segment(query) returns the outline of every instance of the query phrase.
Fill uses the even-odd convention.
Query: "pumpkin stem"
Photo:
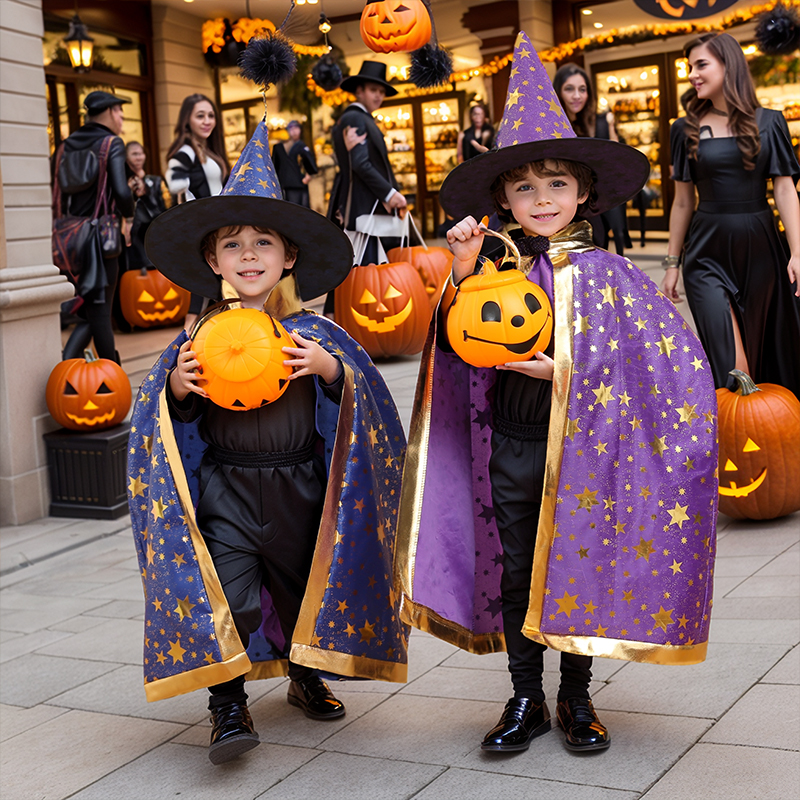
[[[762,391],[754,382],[750,376],[741,370],[735,369],[729,372],[736,380],[738,384],[736,392],[742,396],[747,396],[756,392]]]
[[[91,363],[98,360],[96,354],[90,349],[84,349],[84,358],[87,363]]]
[[[500,239],[504,242],[506,248],[506,252],[504,260],[510,260],[514,262],[517,269],[521,268],[520,267],[522,257],[515,243],[511,238],[504,234],[490,229],[482,222],[478,224],[478,228],[483,234],[493,236]]]

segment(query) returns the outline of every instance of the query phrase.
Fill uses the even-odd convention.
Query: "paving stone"
[[[34,798],[38,800],[60,800],[95,782],[175,735],[181,730],[181,726],[169,723],[88,713],[81,711],[70,711],[6,741],[0,751],[0,770],[3,776],[3,796],[10,798]],[[131,799],[144,796],[140,785],[138,794],[128,794]],[[103,798],[123,798],[120,794],[104,794]],[[170,770],[163,770],[165,777]]]
[[[778,620],[722,619],[712,616],[709,641],[711,646],[717,643],[751,643],[784,644],[794,645],[800,642],[800,619],[784,620]]]
[[[502,800],[530,800],[537,797],[549,800],[635,800],[639,793],[607,789],[595,786],[580,785],[563,780],[551,781],[534,778],[515,777],[464,769],[450,768],[420,792],[414,796],[414,800],[466,800],[470,798],[502,798]]]
[[[68,637],[69,632],[44,629],[25,635],[21,635],[3,644],[2,651],[0,651],[0,664],[8,662]]]
[[[133,619],[141,616],[144,603],[143,597],[142,600],[133,601],[131,600],[115,600],[95,608],[85,613],[88,616],[92,616],[114,618]]]
[[[785,684],[800,684],[800,647],[795,647],[762,678],[762,683]]]
[[[715,575],[714,579],[713,596],[716,600],[727,596],[747,579],[742,576],[738,576],[722,577]]]
[[[800,706],[800,686],[787,686],[758,684],[750,689],[704,736],[701,741],[724,744],[748,745],[783,750],[800,750],[800,740],[797,735],[798,710]]]
[[[717,644],[709,648],[708,659],[701,664],[676,667],[636,663],[630,664],[619,677],[615,677],[594,696],[595,706],[601,709],[717,719],[729,708],[781,658],[788,649],[785,645],[757,645]]]
[[[765,748],[707,744],[699,744],[693,748],[643,796],[641,800],[674,800],[693,796],[707,800],[785,800],[796,794],[800,779],[800,761],[794,752],[772,750]]]
[[[141,579],[138,573],[113,584],[102,584],[84,593],[81,596],[95,598],[105,598],[115,600],[125,600],[144,604],[144,596]]]
[[[64,594],[56,602],[52,596],[43,596],[31,593],[23,593],[7,590],[0,593],[0,627],[7,630],[29,633],[45,628],[54,623],[79,615],[103,604],[100,600],[83,598]]]
[[[755,573],[773,560],[771,556],[746,556],[724,557],[719,556],[715,559],[714,570],[714,574],[715,578],[740,576],[745,577],[749,576]]]
[[[322,754],[299,769],[279,784],[260,796],[258,800],[308,800],[313,797],[340,798],[350,800],[399,800],[415,796],[415,792],[424,787],[442,771],[443,767],[365,757],[336,754]]]
[[[800,547],[794,547],[774,558],[756,572],[758,577],[771,576],[783,576],[787,575],[796,576],[800,573]]]
[[[461,669],[492,670],[508,673],[508,659],[506,652],[493,653],[482,655],[477,655],[464,650],[458,649],[441,664],[444,666]]]
[[[10,739],[67,712],[65,709],[54,708],[44,705],[38,705],[31,708],[27,708],[4,704],[0,706],[0,743]]]
[[[102,624],[105,618],[92,616],[82,615],[48,626],[49,630],[66,632],[71,633],[80,633]]]
[[[483,771],[560,781],[568,779],[570,783],[639,792],[647,788],[687,750],[691,747],[710,725],[708,720],[647,714],[630,714],[606,711],[599,715],[610,731],[612,743],[608,750],[594,753],[576,754],[566,750],[562,731],[556,727],[549,733],[536,739],[526,753],[508,754],[483,753],[479,747],[480,738],[474,742],[472,751],[453,765]]]
[[[712,615],[712,626],[714,619],[744,619],[767,620],[788,620],[797,619],[800,614],[800,609],[795,598],[766,597],[750,598],[722,598],[714,601]]]
[[[795,598],[800,597],[800,575],[770,575],[762,576],[761,574],[747,578],[725,596],[731,598],[750,597],[754,598],[769,597],[788,597]]]
[[[18,638],[25,635],[23,633],[16,631],[10,631],[0,630],[0,645],[13,639]]]
[[[133,620],[115,620],[106,621],[86,631],[74,635],[41,649],[42,654],[75,658],[84,658],[88,659],[140,665],[142,661],[143,643],[143,626],[141,622]]]
[[[103,674],[117,669],[119,665],[104,662],[83,660],[75,658],[59,658],[35,654],[29,654],[0,665],[0,702],[18,706],[31,707],[43,702],[65,691],[81,685]]]
[[[790,518],[794,522],[793,529],[785,522],[779,525],[774,523],[763,523],[753,524],[749,530],[741,529],[729,532],[719,543],[718,556],[725,557],[753,555],[762,556],[776,556],[794,545],[800,538],[797,514]]]

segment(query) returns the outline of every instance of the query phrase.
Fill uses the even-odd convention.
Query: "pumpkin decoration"
[[[417,270],[406,261],[375,265],[356,266],[335,292],[335,317],[337,322],[362,345],[371,357],[377,358],[419,353],[423,347],[431,317],[431,308],[427,293]]]
[[[83,358],[69,359],[58,363],[49,376],[46,388],[46,404],[51,415],[63,427],[78,431],[98,431],[120,424],[126,417],[130,409],[132,396],[130,381],[122,367],[115,362],[107,359],[98,359],[90,350],[86,350]]]
[[[527,361],[538,351],[544,351],[550,342],[553,326],[552,308],[545,291],[517,269],[498,270],[492,262],[486,259],[481,274],[469,276],[461,281],[447,315],[447,331],[448,339],[455,352],[466,362],[477,367],[494,367],[512,361]]]
[[[405,261],[412,264],[418,272],[428,295],[432,310],[436,308],[451,270],[454,255],[449,249],[440,247],[421,246],[395,248],[387,252],[387,258],[391,261]]]
[[[360,24],[360,33],[365,44],[376,53],[409,52],[419,49],[429,41],[432,31],[430,16],[423,0],[380,0],[376,2],[368,2],[362,12]]]
[[[756,385],[748,375],[738,369],[730,373],[736,378],[737,388],[733,391],[723,388],[717,390],[719,434],[719,510],[735,519],[771,519],[789,514],[800,508],[800,403],[791,391],[783,387],[767,383]]]
[[[190,300],[190,293],[170,281],[157,270],[144,267],[139,270],[131,270],[123,273],[120,280],[120,304],[124,318],[132,327],[150,328],[171,325],[182,320],[188,311]]]
[[[267,313],[257,309],[236,308],[213,314],[199,325],[193,339],[193,349],[202,368],[202,376],[206,381],[203,387],[212,401],[217,405],[232,410],[248,410],[260,407],[279,398],[287,388],[292,368],[283,364],[288,355],[282,352],[282,347],[294,347],[295,343],[283,326]]]

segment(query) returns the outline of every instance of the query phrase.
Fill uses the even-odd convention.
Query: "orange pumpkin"
[[[417,270],[422,280],[429,298],[432,310],[436,308],[448,277],[452,268],[453,254],[449,249],[440,247],[415,246],[395,248],[387,252],[387,258],[392,262],[403,261],[411,263]]]
[[[51,415],[63,427],[78,431],[98,431],[118,425],[124,420],[130,409],[132,395],[130,381],[122,367],[112,360],[99,359],[88,349],[82,358],[64,360],[55,366],[49,377],[46,387],[46,404]]]
[[[517,269],[498,271],[493,263],[486,260],[481,274],[469,276],[460,282],[452,304],[447,311],[447,331],[448,339],[455,352],[466,362],[477,367],[493,367],[512,361],[527,361],[538,351],[544,351],[550,342],[553,326],[552,308],[545,291]]]
[[[219,312],[202,323],[195,334],[192,347],[202,368],[202,377],[208,382],[202,385],[214,404],[232,410],[247,410],[256,408],[278,399],[287,388],[292,368],[283,364],[288,357],[281,348],[295,346],[294,341],[279,322],[261,310],[240,308]]]
[[[427,293],[418,272],[407,261],[376,265],[356,266],[335,292],[335,320],[375,358],[418,353],[423,347],[431,317],[431,309]]]
[[[360,27],[361,37],[367,46],[376,53],[409,52],[419,49],[429,41],[432,31],[430,16],[423,0],[379,0],[379,2],[367,2],[361,16]]]
[[[789,514],[800,508],[800,403],[791,391],[783,387],[767,383],[757,385],[742,371],[732,370],[738,384],[735,392],[724,388],[717,390],[719,425],[719,508],[721,512],[738,519],[771,519]]]
[[[184,318],[189,309],[190,293],[170,281],[157,270],[144,268],[140,270],[132,270],[124,272],[120,280],[120,306],[125,319],[131,326],[150,328],[175,324]]]

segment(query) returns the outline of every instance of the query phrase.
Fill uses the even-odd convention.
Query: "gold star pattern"
[[[180,646],[180,641],[179,639],[174,642],[170,641],[171,646],[167,653],[173,658],[173,665],[179,661],[183,663],[183,656],[186,650]]]
[[[598,624],[597,628],[595,628],[593,632],[594,632],[596,636],[606,636],[607,630],[608,628]]]
[[[560,105],[554,100],[549,100],[549,110],[554,113],[555,113],[559,116],[563,115],[562,114],[562,110]]]
[[[252,168],[249,161],[241,165],[235,174],[235,178],[243,177],[247,172],[252,170]]]
[[[519,103],[519,99],[521,94],[516,88],[513,92],[508,95],[507,106],[509,108]]]
[[[702,360],[698,357],[694,357],[696,358],[691,362],[696,372],[697,371],[703,369],[704,369]]]
[[[607,408],[608,402],[615,400],[612,393],[613,385],[605,386],[604,382],[601,380],[600,385],[597,389],[592,389],[592,391],[596,397],[595,403],[602,404],[604,409]]]
[[[557,614],[564,613],[569,619],[573,610],[577,610],[579,607],[576,601],[578,596],[579,595],[570,596],[565,590],[564,595],[561,599],[554,599],[559,608]]]
[[[683,562],[677,562],[674,558],[672,565],[668,568],[671,569],[674,575],[677,573],[682,573],[681,567]]]
[[[192,610],[196,604],[191,603],[189,600],[189,594],[182,600],[176,597],[177,607],[173,610],[179,615],[181,622],[185,617],[192,618]]]
[[[679,416],[679,422],[685,423],[691,427],[693,420],[701,418],[695,411],[697,404],[690,406],[686,401],[681,409],[673,409]]]
[[[585,508],[589,513],[594,505],[599,505],[599,501],[595,498],[599,490],[591,491],[586,486],[582,493],[573,495],[579,502],[579,508]]]
[[[574,437],[576,433],[582,432],[582,430],[578,425],[580,417],[573,420],[567,420],[567,427],[566,436],[572,441],[574,441]]]
[[[365,626],[359,629],[359,633],[361,634],[361,638],[360,642],[363,643],[363,642],[370,643],[372,639],[376,637],[374,630],[374,623],[370,623],[365,620]]]
[[[649,564],[649,559],[652,554],[656,552],[653,546],[653,539],[647,540],[640,536],[640,542],[632,548],[637,554],[635,560],[638,560],[640,557],[645,559]]]
[[[613,309],[615,306],[615,302],[618,300],[617,287],[611,287],[607,281],[605,287],[597,290],[602,295],[603,299],[602,303],[611,305]]]
[[[512,128],[513,130],[517,130],[521,125],[523,121],[522,122],[522,118],[520,118],[513,123]]]
[[[652,449],[652,455],[657,455],[663,458],[663,453],[670,448],[666,444],[666,435],[662,437],[654,436],[654,439],[649,443]]]
[[[128,490],[132,498],[134,498],[140,495],[144,495],[144,491],[149,485],[142,481],[138,475],[135,478],[129,477],[129,485]]]
[[[575,315],[575,319],[573,324],[575,333],[581,333],[585,334],[593,328],[589,323],[589,315],[582,316],[576,312]]]
[[[670,610],[665,610],[661,604],[658,613],[649,615],[654,619],[655,626],[661,628],[665,633],[667,630],[667,626],[675,623],[671,616],[674,609]]]
[[[674,335],[667,338],[662,334],[660,342],[658,344],[659,353],[666,356],[671,359],[671,352],[678,347],[674,344]]]
[[[153,507],[151,511],[155,518],[163,519],[166,506],[163,502],[163,498],[156,499],[152,500]]]
[[[690,518],[687,513],[688,505],[684,506],[680,506],[676,501],[674,509],[668,511],[670,518],[670,526],[674,524],[682,529],[682,523]]]

